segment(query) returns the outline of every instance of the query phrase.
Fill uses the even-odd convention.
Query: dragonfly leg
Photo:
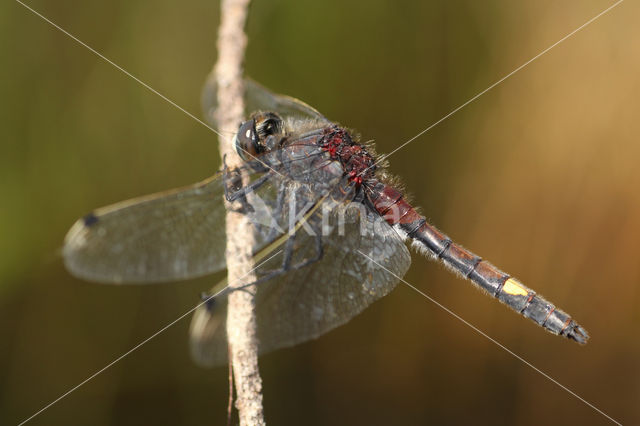
[[[226,201],[232,202],[242,198],[246,199],[246,195],[257,189],[265,183],[272,177],[272,173],[267,173],[258,179],[243,187],[240,187],[241,183],[241,177],[238,171],[225,172],[225,184],[224,188]],[[233,174],[233,176],[229,175]]]
[[[285,245],[284,250],[284,256],[282,265],[280,269],[274,272],[281,271],[284,273],[293,270],[301,269],[322,259],[324,252],[323,253],[322,237],[320,233],[316,233],[314,237],[314,241],[315,255],[309,259],[305,259],[294,265],[291,265],[295,240],[296,235],[290,236]]]
[[[234,290],[242,289],[251,286],[264,282],[285,274],[292,270],[298,270],[308,266],[321,260],[324,254],[322,243],[322,236],[318,234],[315,238],[314,244],[315,248],[315,255],[311,258],[302,260],[299,262],[293,265],[291,263],[294,251],[295,235],[291,236],[287,241],[283,249],[284,257],[280,268],[273,270],[267,271],[255,281],[233,289]]]
[[[284,197],[286,192],[285,189],[286,183],[281,183],[278,190],[278,194],[276,200],[276,204],[272,216],[277,221],[281,217],[284,204]],[[278,226],[273,226],[269,232],[266,241],[272,241],[277,238],[280,230]]]
[[[302,261],[296,265],[292,266],[291,269],[295,270],[303,268],[321,260],[324,254],[322,242],[322,236],[319,234],[315,236],[315,247],[316,253],[314,257]]]
[[[321,260],[324,254],[321,235],[317,234],[314,241],[315,251],[315,255],[311,258],[303,260],[296,264],[291,265],[295,240],[295,235],[292,235],[287,241],[283,250],[284,257],[280,268],[273,270],[267,271],[261,276],[254,281],[238,287],[228,287],[214,298],[210,295],[206,293],[201,293],[201,299],[206,302],[206,307],[210,312],[215,306],[215,299],[228,295],[232,291],[244,290],[249,287],[257,285],[283,275],[292,270],[297,270],[308,266]]]
[[[229,202],[239,201],[242,207],[232,210],[242,213],[251,213],[255,211],[248,201],[246,196],[257,189],[268,181],[273,176],[269,171],[258,179],[243,187],[242,184],[242,177],[238,169],[228,169],[225,163],[223,171],[224,189],[225,199]]]

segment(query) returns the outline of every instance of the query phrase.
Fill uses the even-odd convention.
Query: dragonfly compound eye
[[[279,137],[284,136],[284,121],[278,114],[271,112],[261,112],[254,115],[255,123],[255,128],[256,128],[259,140],[265,140],[269,136]]]
[[[235,148],[240,157],[245,161],[249,161],[254,158],[262,152],[262,148],[259,143],[255,126],[255,120],[251,119],[241,124],[235,138]]]

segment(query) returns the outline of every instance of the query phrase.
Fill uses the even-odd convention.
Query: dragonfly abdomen
[[[563,336],[581,343],[587,343],[588,333],[568,315],[514,278],[503,272],[490,263],[455,243],[447,236],[426,221],[403,197],[401,192],[385,184],[378,184],[371,193],[370,198],[377,211],[406,239],[411,239],[413,247],[421,253],[440,260],[453,271],[467,279],[492,296],[554,334]]]

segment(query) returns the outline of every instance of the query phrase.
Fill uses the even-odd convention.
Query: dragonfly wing
[[[245,86],[245,93],[244,97],[245,105],[245,117],[249,117],[253,112],[260,111],[268,111],[275,112],[284,117],[309,118],[322,122],[329,122],[323,115],[314,108],[307,104],[293,97],[273,93],[268,89],[251,79],[247,78],[244,82]],[[217,107],[217,85],[215,79],[210,77],[205,84],[202,94],[202,106],[207,122],[212,125],[216,125],[214,114]]]
[[[65,236],[63,252],[66,267],[75,276],[91,281],[109,283],[154,283],[188,279],[210,274],[225,268],[226,231],[225,226],[224,185],[232,192],[236,191],[235,183],[242,170],[246,171],[250,183],[243,197],[247,215],[252,223],[256,243],[254,248],[257,252],[287,230],[289,207],[288,197],[278,200],[279,191],[291,195],[286,189],[290,180],[283,175],[269,169],[256,171],[250,165],[230,173],[226,184],[221,173],[197,184],[186,187],[137,198],[98,209],[76,222]],[[306,196],[292,200],[298,205],[313,203],[313,199],[323,195],[322,191],[311,192],[307,187]],[[311,173],[302,165],[300,174]],[[278,205],[286,206],[278,210]]]
[[[314,108],[300,100],[290,96],[273,93],[268,89],[251,79],[245,79],[245,100],[246,104],[245,108],[248,113],[259,111],[274,111],[285,117],[291,116],[299,118],[311,118],[317,120],[329,122],[324,116]]]
[[[226,363],[228,358],[228,346],[226,338],[227,297],[222,297],[218,299],[212,299],[206,302],[202,302],[195,311],[190,325],[190,350],[192,357],[196,363],[204,367],[211,367]],[[215,287],[211,294],[214,295],[227,287],[227,280],[225,279]]]
[[[376,300],[389,293],[408,269],[411,260],[408,250],[398,234],[377,215],[363,209],[340,208],[333,210],[330,222],[337,223],[336,219],[342,214],[344,218],[342,232],[338,226],[322,238],[324,251],[320,260],[297,270],[293,269],[273,279],[258,284],[256,296],[256,307],[259,347],[261,353],[297,344],[315,338],[347,322]],[[212,310],[202,306],[193,318],[191,333],[192,353],[197,362],[205,366],[219,365],[227,361],[226,330],[226,299],[217,300]],[[314,257],[316,253],[316,240],[302,229],[296,235],[292,265],[298,264]],[[278,268],[282,258],[281,254],[264,267],[270,269]]]
[[[150,283],[193,278],[215,272],[225,267],[225,210],[222,197],[223,190],[220,176],[215,176],[196,185],[133,199],[98,209],[76,222],[66,236],[63,251],[65,265],[73,275],[91,281],[111,283]]]
[[[322,237],[324,252],[321,259],[307,267],[289,272],[281,279],[269,282],[258,290],[257,321],[261,352],[266,352],[282,347],[291,346],[319,336],[347,322],[375,301],[389,293],[409,268],[411,260],[410,255],[402,239],[381,217],[362,208],[357,209],[352,206],[335,209],[329,222],[337,224],[333,231]],[[296,252],[294,264],[310,258],[315,254],[315,237],[309,236],[302,230],[295,236],[300,248]],[[344,222],[344,232],[339,228],[340,221]]]

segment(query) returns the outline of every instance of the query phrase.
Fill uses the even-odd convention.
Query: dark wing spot
[[[92,213],[88,213],[83,219],[84,225],[88,227],[90,227],[96,223],[98,222],[98,218]]]
[[[203,302],[206,309],[210,314],[216,303],[214,296],[206,292],[202,292],[200,296],[201,296],[202,303]]]

